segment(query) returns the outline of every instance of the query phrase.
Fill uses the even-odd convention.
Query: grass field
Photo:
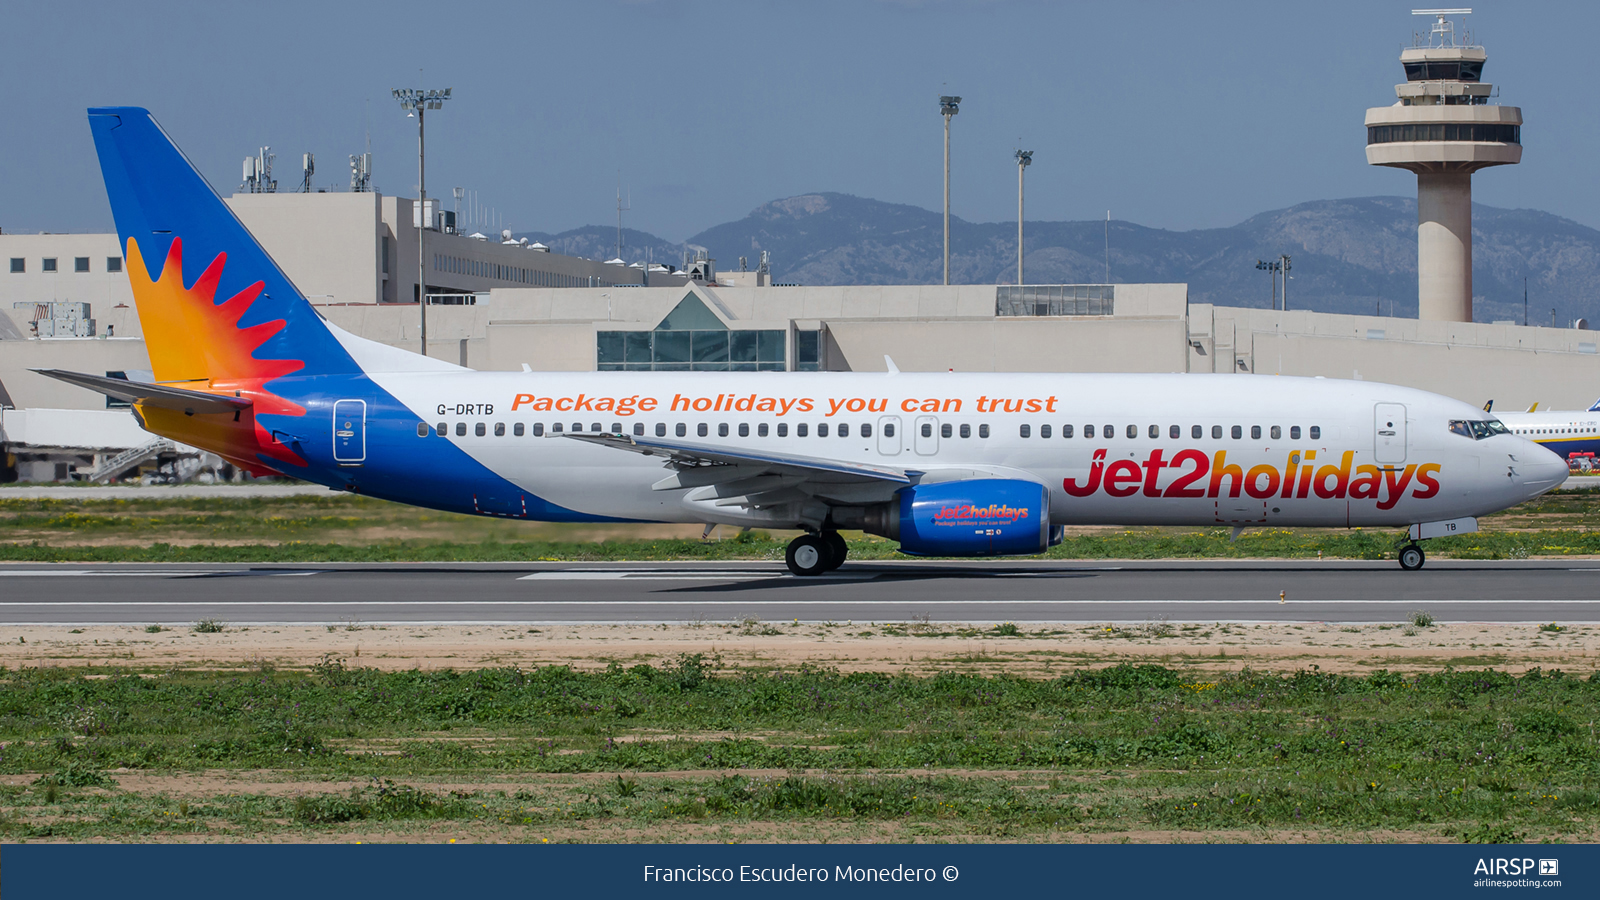
[[[1418,621],[1357,628],[1129,625],[1034,631],[1001,625],[766,623],[660,625],[616,632],[492,628],[470,638],[348,624],[293,637],[235,628],[6,629],[0,654],[0,840],[214,841],[218,840],[773,841],[1592,841],[1600,839],[1600,693],[1589,630],[1558,625],[1442,630]],[[756,532],[703,543],[685,526],[560,526],[450,515],[344,495],[257,500],[19,500],[0,494],[0,559],[202,561],[639,559],[780,559],[785,536]],[[1223,529],[1075,529],[1050,557],[1377,557],[1394,552],[1392,531],[1251,531],[1232,544]],[[1571,491],[1484,519],[1482,534],[1429,543],[1432,554],[1492,558],[1600,554],[1600,496]],[[891,543],[852,534],[855,559],[893,557]]]
[[[113,500],[8,499],[0,489],[0,560],[59,561],[443,561],[745,559],[781,560],[788,535],[757,531],[726,539],[699,541],[697,526],[645,525],[556,525],[442,513],[351,495],[245,499],[208,498]],[[1045,555],[1050,558],[1336,557],[1374,559],[1392,555],[1403,534],[1399,530],[1275,529],[1249,531],[1233,542],[1227,528],[1148,528],[1131,530],[1109,527],[1072,529],[1065,542]],[[1429,554],[1462,558],[1495,559],[1600,554],[1600,492],[1561,491],[1482,520],[1479,534],[1430,541]],[[879,559],[897,556],[892,542],[855,533],[849,535],[853,559]]]
[[[0,838],[7,840],[431,839],[502,840],[1254,840],[1591,841],[1600,836],[1600,747],[1595,733],[1600,680],[1535,670],[1517,678],[1491,670],[1353,677],[1307,670],[1281,675],[1240,670],[1206,679],[1158,665],[1125,665],[1037,679],[944,672],[932,675],[719,669],[717,660],[694,653],[662,666],[379,672],[330,658],[309,672],[26,669],[0,673]]]

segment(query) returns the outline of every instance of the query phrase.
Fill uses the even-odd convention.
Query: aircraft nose
[[[1556,453],[1531,443],[1524,453],[1516,454],[1518,461],[1511,466],[1517,473],[1516,477],[1519,484],[1529,491],[1529,495],[1533,496],[1558,487],[1567,479],[1569,472],[1568,464]]]

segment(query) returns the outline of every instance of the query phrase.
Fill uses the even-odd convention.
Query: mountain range
[[[1288,307],[1329,312],[1416,315],[1416,201],[1401,197],[1370,197],[1309,202],[1259,214],[1231,227],[1180,231],[1151,228],[1124,221],[1026,221],[1025,281],[1036,284],[1094,283],[1109,282],[1187,282],[1191,302],[1267,308],[1270,302],[1269,273],[1255,269],[1257,260],[1291,256]],[[686,250],[706,249],[723,270],[734,268],[742,255],[753,269],[763,249],[770,253],[774,282],[815,285],[940,283],[943,221],[939,212],[839,193],[814,193],[768,202],[739,220],[711,227],[678,244],[631,228],[622,230],[623,257],[681,265]],[[1558,323],[1564,325],[1579,317],[1600,321],[1600,231],[1545,212],[1474,205],[1474,314],[1477,321],[1523,321],[1526,283],[1529,324]],[[951,282],[1003,284],[1015,282],[1016,222],[976,223],[952,217]],[[526,233],[560,253],[604,259],[616,256],[616,227],[589,226],[557,234]]]

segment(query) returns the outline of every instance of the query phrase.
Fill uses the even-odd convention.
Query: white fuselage
[[[1553,454],[1518,436],[1500,434],[1476,440],[1450,432],[1449,421],[1491,419],[1471,405],[1422,391],[1377,383],[1290,377],[1223,375],[732,373],[502,373],[465,371],[385,374],[368,375],[429,427],[426,441],[443,436],[491,471],[543,500],[586,515],[635,520],[793,526],[778,509],[743,508],[684,488],[652,489],[668,474],[661,460],[567,438],[573,431],[638,435],[713,449],[897,468],[919,483],[987,477],[1020,478],[1049,486],[1052,524],[1116,524],[1336,526],[1397,525],[1480,515],[1516,504],[1562,483],[1567,467]],[[798,479],[793,489],[833,506],[887,502],[901,485],[852,479]]]

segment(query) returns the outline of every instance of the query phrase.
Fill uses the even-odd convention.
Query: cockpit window
[[[1497,435],[1510,433],[1508,428],[1497,419],[1472,421],[1456,420],[1451,420],[1448,427],[1450,432],[1465,437],[1476,440],[1482,440]]]

